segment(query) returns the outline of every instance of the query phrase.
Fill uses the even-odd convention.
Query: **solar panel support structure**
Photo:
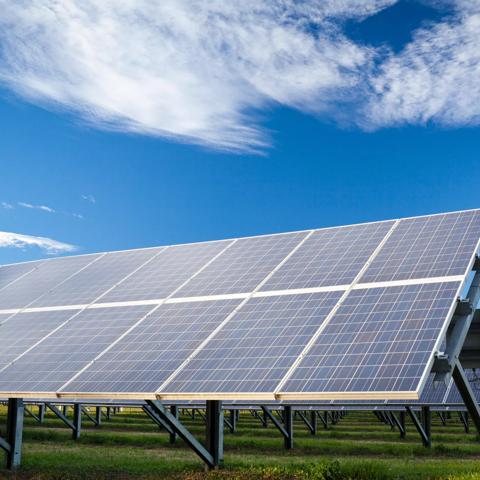
[[[55,414],[66,426],[72,430],[72,438],[77,441],[80,437],[81,429],[81,404],[74,403],[74,418],[73,422],[57,407],[53,404],[48,402],[44,405]],[[68,409],[62,409],[67,413]],[[79,407],[77,408],[77,404]]]
[[[414,410],[409,406],[407,406],[406,409],[415,427],[421,438],[423,445],[428,448],[431,447],[431,412],[429,406],[423,406],[421,412],[421,419],[418,418]]]
[[[219,448],[212,454],[207,443],[207,448],[198,441],[180,421],[179,419],[175,418],[165,406],[158,400],[146,400],[146,404],[150,407],[151,411],[155,413],[170,429],[175,431],[180,438],[198,455],[208,468],[215,468],[219,466],[220,461]],[[222,446],[221,450],[223,454],[223,435],[216,440],[221,440]],[[216,412],[222,412],[221,406],[215,409]],[[221,424],[223,434],[223,418]],[[220,414],[217,420],[221,418]],[[208,431],[208,424],[207,426],[207,433]]]
[[[170,408],[170,412],[178,421],[179,415],[178,405],[171,405]],[[170,444],[174,444],[176,442],[177,436],[176,432],[173,430],[171,430],[169,436],[169,442]]]
[[[479,434],[480,434],[480,409],[476,399],[475,394],[472,389],[469,381],[458,358],[453,373],[453,378],[460,394],[464,402],[468,412]]]
[[[40,403],[38,406],[38,411],[39,423],[44,423],[45,415],[45,405],[44,403]]]
[[[22,439],[23,433],[24,407],[23,399],[19,398],[9,398],[8,403],[6,438],[7,439],[0,437],[0,446],[6,453],[6,467],[11,470],[19,466],[21,462]]]
[[[101,426],[102,418],[102,408],[101,406],[97,406],[95,412],[95,416],[96,426]]]
[[[269,418],[274,425],[280,432],[284,438],[284,445],[286,449],[293,449],[293,414],[291,406],[285,406],[283,410],[283,414],[281,416],[283,420],[283,426],[282,424],[267,406],[261,406],[262,409],[267,418]]]

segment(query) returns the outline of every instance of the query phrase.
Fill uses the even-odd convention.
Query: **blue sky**
[[[72,22],[70,10],[81,8],[72,0],[64,11],[56,12],[56,30],[45,38],[41,28],[49,25],[51,18],[32,10],[29,16],[6,3],[0,15],[0,25],[9,24],[0,35],[0,169],[0,231],[6,232],[0,240],[0,264],[67,253],[71,244],[77,253],[122,249],[287,231],[478,207],[480,122],[479,57],[471,42],[480,38],[480,13],[467,2],[410,2],[349,0],[345,12],[293,11],[290,2],[278,2],[279,10],[293,14],[293,25],[283,25],[276,11],[221,12],[229,35],[217,23],[209,26],[222,44],[218,68],[204,69],[195,58],[208,58],[214,47],[206,48],[183,21],[175,25],[172,46],[182,57],[181,65],[148,63],[166,39],[159,34],[144,36],[145,26],[138,20],[130,37],[139,46],[133,53],[126,44],[122,60],[116,60],[117,51],[105,60],[77,51],[75,41],[64,42],[60,53],[55,46],[66,31],[83,46],[95,38]],[[245,71],[235,70],[229,63],[246,48],[237,40],[244,37],[238,22],[246,19],[260,25],[255,38],[273,51],[249,58]],[[39,51],[25,43],[23,21],[33,25],[29,34],[38,39]],[[280,53],[270,43],[272,30],[280,30]],[[67,77],[76,68],[71,59],[76,58],[84,70],[72,80]],[[297,58],[289,45],[311,43]],[[123,61],[134,53],[145,61],[145,66]],[[120,27],[132,12],[109,20]],[[185,13],[175,10],[180,2],[172,8],[176,19]],[[137,9],[153,8],[140,0]],[[107,46],[117,38],[113,35],[104,39]]]

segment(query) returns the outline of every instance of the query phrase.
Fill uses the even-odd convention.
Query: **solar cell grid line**
[[[395,223],[394,221],[380,222],[322,229],[316,231],[290,259],[275,274],[262,288],[262,290],[280,290],[318,287],[332,285],[348,285],[352,283],[356,276]]]
[[[36,262],[30,262],[18,264],[14,264],[6,265],[0,267],[0,291],[7,287],[31,272],[37,268],[43,262],[38,261]]]
[[[28,307],[32,302],[71,277],[83,268],[102,257],[105,254],[92,254],[73,257],[61,257],[44,261],[39,267],[12,284],[1,291],[0,300],[0,310],[17,309],[22,309]]]
[[[217,242],[222,244],[223,248],[220,250],[197,270],[193,273],[172,291],[169,296],[154,306],[145,316],[141,318],[103,350],[70,378],[59,388],[59,391],[65,389],[96,361],[98,361],[102,356],[106,354],[120,342],[127,335],[133,330],[139,327],[142,322],[144,321],[158,309],[170,298],[189,281],[197,275],[201,273],[207,267],[234,244],[236,240],[231,241],[233,242]]]
[[[445,276],[464,275],[469,266],[470,261],[474,253],[478,248],[478,241],[480,237],[480,210],[473,210],[453,213],[411,218],[402,220],[394,233],[362,277],[361,283]]]
[[[152,306],[132,306],[124,307],[97,309],[84,309],[69,322],[44,339],[33,348],[0,372],[0,391],[7,392],[24,392],[48,394],[54,392],[70,378],[130,327],[151,310]]]
[[[395,398],[395,393],[402,394],[407,398],[416,398],[428,372],[439,337],[444,333],[446,321],[453,313],[461,282],[445,282],[437,284],[415,285],[352,290],[283,387],[281,393],[285,399],[294,392],[324,394],[332,398],[340,397],[344,394],[384,394],[386,399]]]
[[[281,262],[258,284],[252,292],[250,292],[222,323],[203,341],[181,365],[172,373],[170,377],[166,379],[164,383],[159,387],[158,391],[162,391],[189,363],[208,343],[225,326],[256,292],[258,292],[261,288],[283,265],[294,254],[313,233],[312,229],[297,245],[293,250],[289,252]]]
[[[62,324],[76,312],[74,311],[56,311],[54,312],[26,313],[19,313],[13,316],[8,315],[10,319],[8,322],[0,324],[0,343],[2,347],[0,350],[0,371],[4,368],[20,355],[30,349],[39,341]]]
[[[107,253],[96,261],[80,271],[69,279],[58,286],[29,305],[30,308],[38,307],[76,305],[89,304],[106,293],[113,287],[119,284],[133,272],[150,261],[165,249],[165,247],[151,249],[132,250]]]
[[[271,393],[341,296],[343,292],[327,292],[311,294],[273,297],[251,298],[232,318],[178,374],[172,381],[158,392],[187,394],[200,392],[229,393]]]
[[[187,281],[190,277],[236,240],[227,240],[174,246],[169,246],[159,255],[119,285],[102,297],[102,302],[131,301],[167,298],[170,294]]]
[[[125,393],[155,392],[158,388],[208,335],[223,321],[240,302],[240,300],[221,300],[217,301],[203,301],[183,303],[164,304],[118,342],[109,350],[87,368],[74,380],[61,390],[64,395],[74,392],[90,393],[127,392]]]
[[[298,244],[307,235],[308,231],[297,232],[237,239],[236,243],[227,251],[213,262],[199,275],[185,285],[175,296],[189,297],[249,292],[253,290],[263,278],[273,270]]]

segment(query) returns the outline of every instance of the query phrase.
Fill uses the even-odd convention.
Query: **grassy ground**
[[[218,471],[205,473],[199,459],[179,440],[174,446],[169,444],[167,434],[159,430],[142,412],[126,410],[95,428],[85,417],[80,441],[72,441],[70,431],[56,418],[47,414],[44,425],[40,425],[27,416],[25,420],[22,468],[15,473],[0,470],[0,478],[15,479],[116,479],[123,480],[138,479],[245,480],[256,479],[271,480],[302,479],[313,480],[362,479],[418,479],[467,480],[480,479],[480,443],[474,433],[466,434],[461,423],[454,414],[444,427],[434,414],[433,421],[433,445],[430,450],[423,447],[413,425],[407,424],[407,437],[401,440],[397,431],[378,421],[371,412],[355,413],[351,412],[328,430],[319,429],[317,436],[312,436],[300,421],[295,421],[295,448],[289,451],[284,450],[282,437],[272,425],[265,429],[247,412],[242,413],[236,434],[225,432],[225,454],[224,467]],[[200,418],[195,421],[183,418],[190,431],[202,438],[205,429]],[[0,409],[0,422],[5,423],[5,411]]]

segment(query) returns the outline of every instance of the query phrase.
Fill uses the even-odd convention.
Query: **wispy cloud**
[[[25,208],[39,210],[50,213],[56,213],[56,210],[52,208],[45,205],[35,205],[25,202],[17,202],[18,206]]]
[[[3,201],[0,204],[3,209],[5,209],[9,210],[14,208],[15,207],[11,204],[7,202]]]
[[[453,13],[437,23],[422,27],[399,54],[384,47],[376,49],[348,38],[343,28],[346,20],[360,20],[394,4],[397,0],[247,0],[241,2],[192,0],[127,0],[122,2],[83,0],[43,0],[36,2],[0,0],[0,80],[25,97],[48,106],[60,106],[74,111],[97,127],[160,136],[232,150],[258,150],[270,144],[269,134],[262,128],[260,114],[275,105],[283,105],[313,114],[353,123],[368,129],[405,123],[422,124],[431,120],[445,125],[476,125],[480,123],[480,23],[478,2],[466,0],[422,0],[440,8],[454,8]]]
[[[76,250],[75,246],[45,237],[34,236],[21,234],[10,232],[0,232],[0,248],[9,247],[24,249],[28,247],[37,247],[49,254],[72,252]]]
[[[96,198],[91,194],[87,194],[85,195],[81,195],[81,198],[86,201],[92,204],[95,204],[96,202]]]

